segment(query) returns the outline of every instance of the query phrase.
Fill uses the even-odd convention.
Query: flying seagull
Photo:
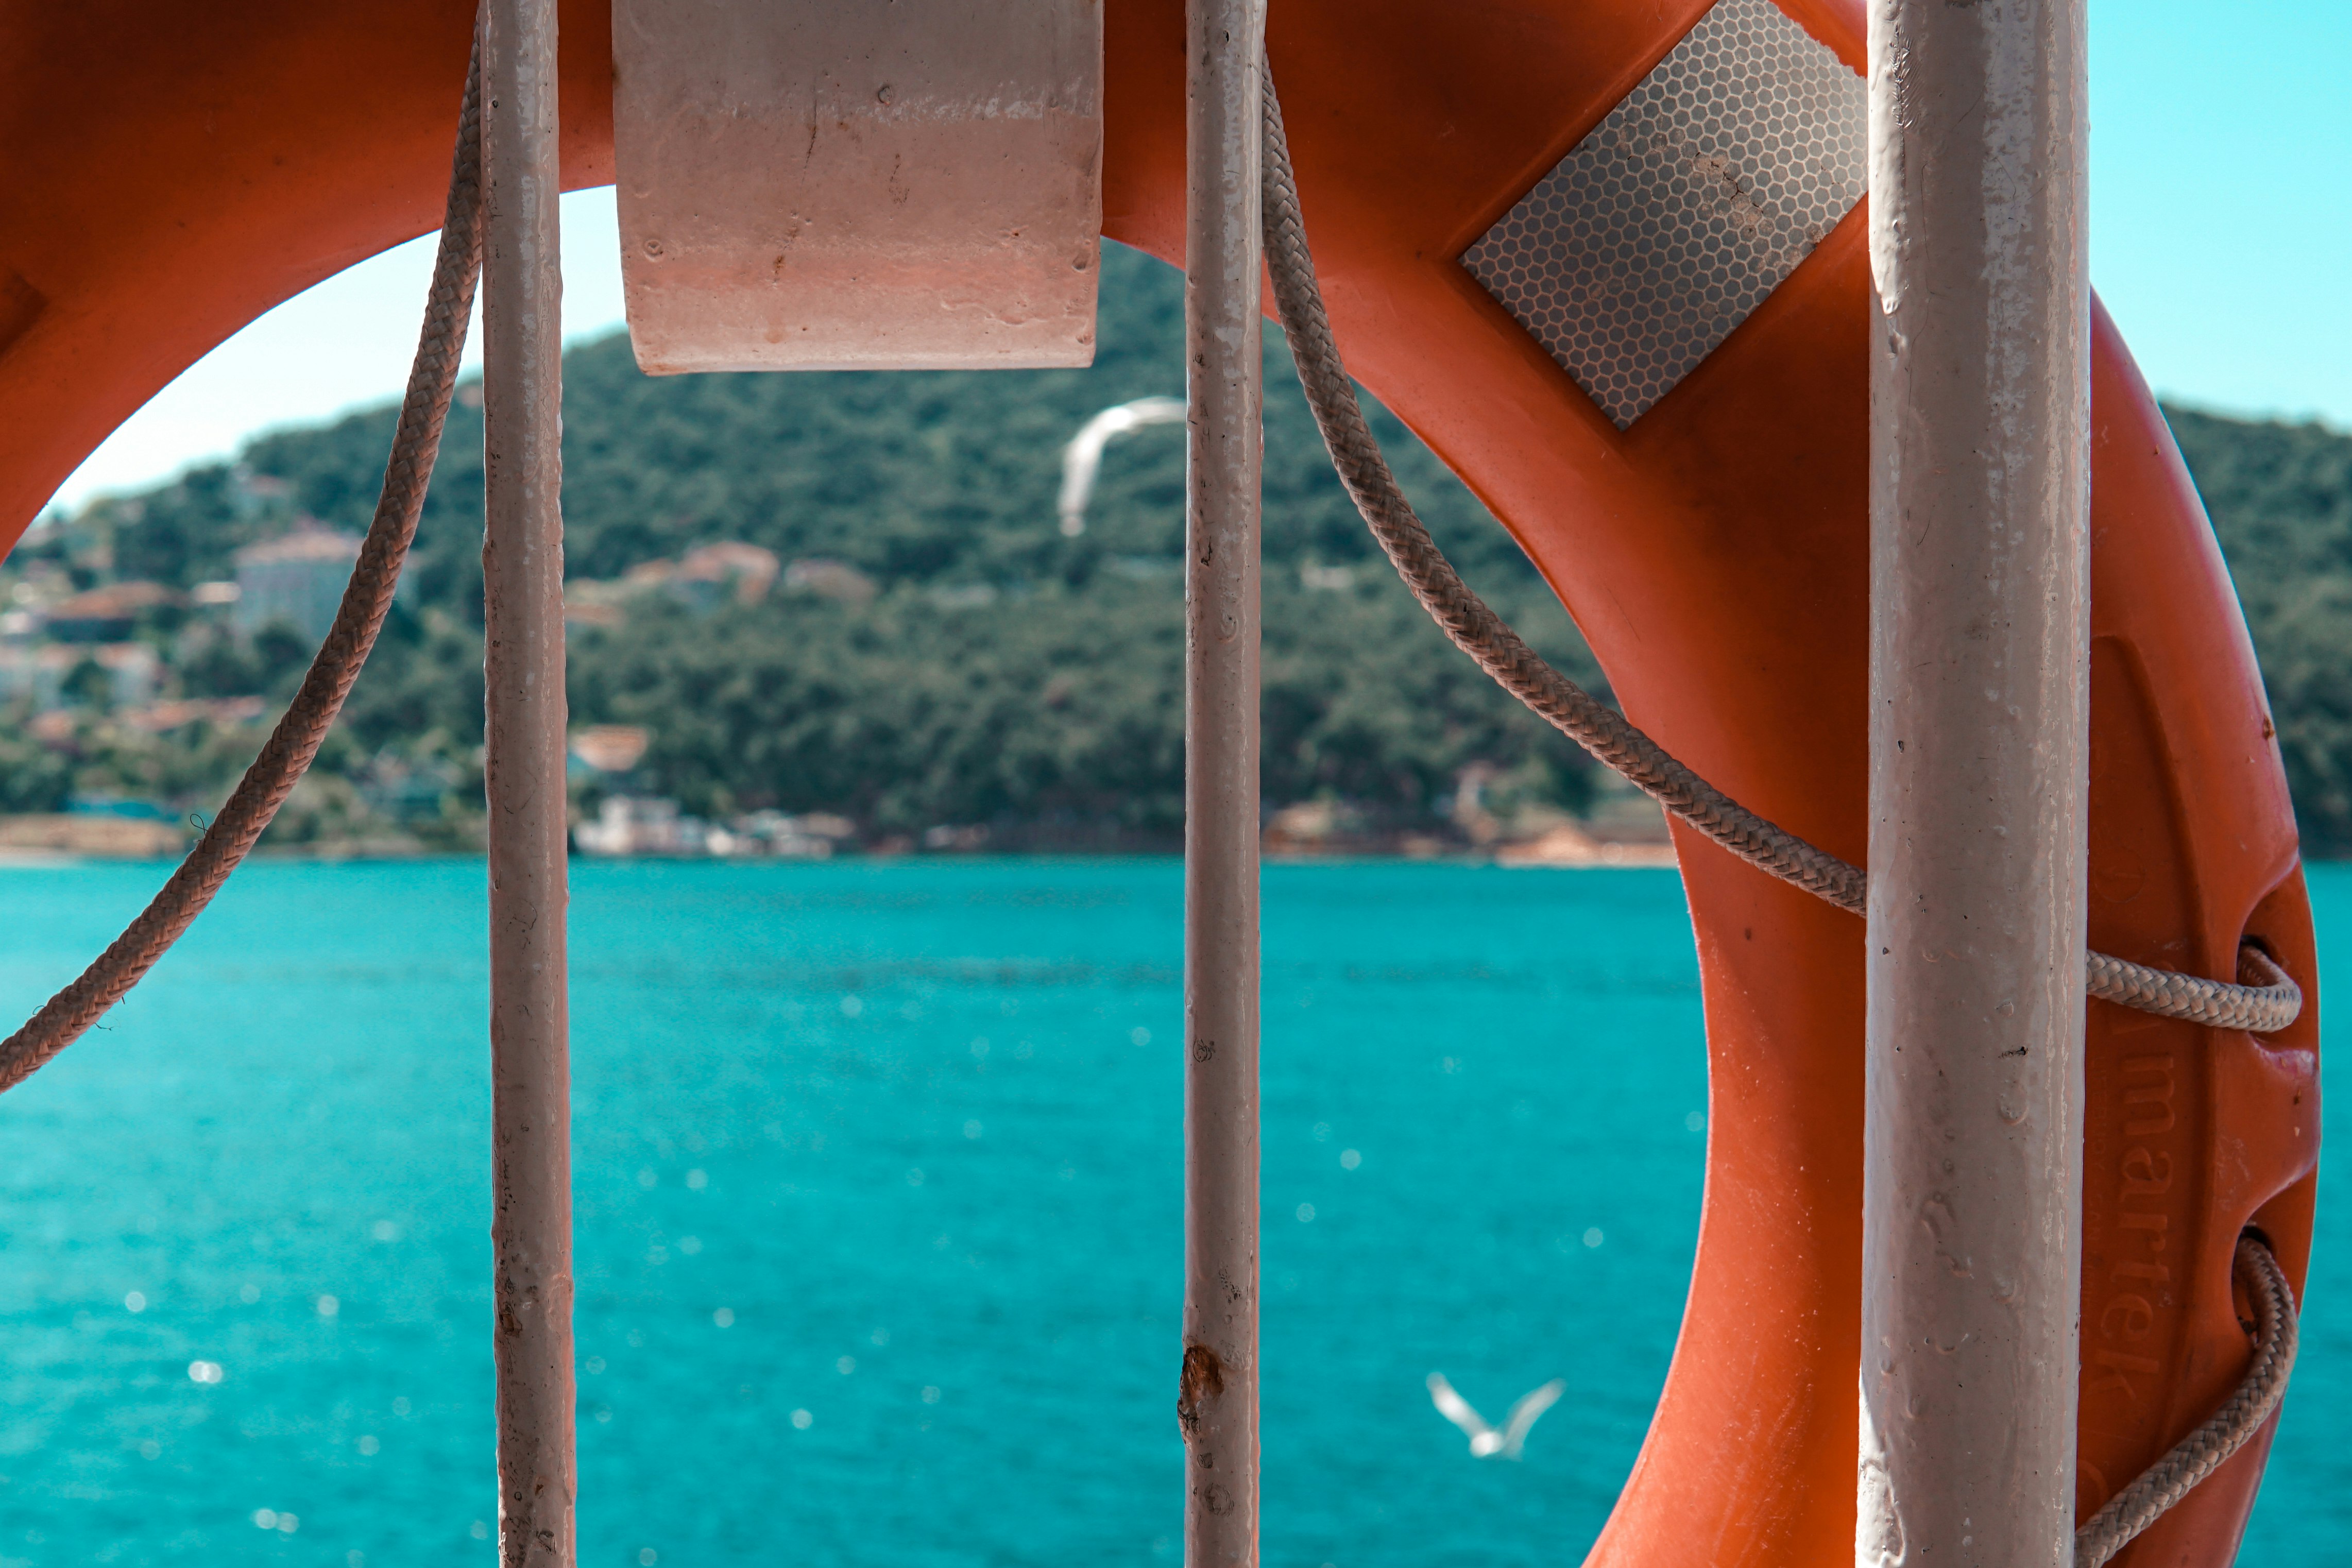
[[[1558,1378],[1525,1394],[1513,1405],[1501,1430],[1495,1429],[1455,1391],[1442,1373],[1432,1373],[1426,1384],[1436,1410],[1469,1436],[1471,1455],[1480,1458],[1518,1459],[1528,1431],[1541,1415],[1561,1397],[1567,1384]]]
[[[1060,532],[1066,537],[1077,537],[1085,532],[1087,507],[1101,464],[1105,447],[1113,439],[1152,425],[1182,422],[1187,416],[1187,405],[1182,399],[1167,396],[1149,396],[1104,409],[1090,419],[1063,451],[1063,481],[1059,496]]]

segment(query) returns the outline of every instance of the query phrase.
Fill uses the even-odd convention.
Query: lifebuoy
[[[1725,337],[1635,413],[1597,400],[1462,259],[1703,21],[1712,0],[1566,0],[1528,8],[1279,0],[1267,40],[1334,326],[1352,368],[1495,509],[1574,614],[1632,718],[1719,786],[1825,849],[1859,862],[1864,841],[1867,266],[1859,209],[1843,212]],[[436,221],[473,7],[464,0],[378,8],[267,4],[200,13],[146,0],[96,10],[10,0],[0,11],[0,68],[12,173],[0,216],[0,538],[11,542],[80,458],[174,374],[270,304]],[[1861,1239],[1862,950],[1860,922],[1685,832],[1677,837],[1704,976],[1713,1100],[1701,1238],[1679,1346],[1648,1440],[1592,1560],[1649,1565],[1841,1561],[1853,1547]],[[2104,952],[2224,979],[2250,938],[2312,991],[2315,969],[2292,814],[2254,661],[2221,560],[2167,428],[2110,321],[2095,316],[2091,941]],[[2308,1258],[2318,1133],[2316,1002],[2268,1039],[2090,1005],[2080,1469],[2084,1518],[2220,1403],[2248,1359],[2231,1263],[2242,1230],[2259,1230],[2299,1291]],[[1183,30],[1181,0],[1113,0],[1107,22],[1106,232],[1181,264],[1183,225]],[[611,179],[609,9],[583,0],[562,10],[567,183]],[[2267,1446],[2258,1439],[2135,1544],[2139,1560],[2219,1564],[2235,1550]],[[1852,0],[1738,0],[1778,14],[1850,71],[1863,62],[1863,12]]]

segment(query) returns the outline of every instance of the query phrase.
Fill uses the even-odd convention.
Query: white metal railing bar
[[[2088,772],[2089,304],[2084,239],[2084,0],[2024,6],[1955,6],[1943,0],[1888,0],[1869,10],[1870,243],[1877,303],[1872,329],[1870,805],[1858,1563],[1959,1562],[2064,1568],[2074,1553]]]
[[[556,9],[554,0],[488,0],[482,51],[486,206],[484,309],[486,739],[493,1099],[494,1296],[501,1562],[509,1568],[570,1568],[575,1559],[575,1467],[566,938],[565,686],[560,486],[561,309]]]
[[[1265,0],[1192,0],[1188,3],[1186,301],[1188,407],[1184,1119],[1186,1137],[1185,1289],[1179,1415],[1186,1445],[1185,1557],[1192,1568],[1255,1568],[1258,1559],[1259,909],[1260,522],[1262,442],[1260,107]]]

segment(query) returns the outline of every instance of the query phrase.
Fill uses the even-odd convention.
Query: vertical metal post
[[[495,1328],[501,1559],[507,1568],[571,1568],[575,1557],[575,1482],[566,929],[565,672],[560,496],[561,302],[556,18],[554,0],[488,0],[482,49],[486,216],[484,278],[486,735],[493,1110]]]
[[[1871,742],[1863,1363],[1857,1562],[2061,1568],[2071,1563],[2076,1444],[2087,785],[2088,400],[2084,0],[1873,0],[1868,26],[1874,319]]]
[[[1258,1559],[1259,917],[1260,524],[1262,430],[1260,175],[1263,0],[1188,0],[1186,300],[1188,367],[1185,1064],[1186,1179],[1184,1345],[1178,1410],[1188,1453],[1184,1547],[1189,1568],[1255,1568]]]

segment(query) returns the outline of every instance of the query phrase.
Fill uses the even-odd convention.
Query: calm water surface
[[[989,861],[789,866],[577,865],[574,982],[583,1563],[603,1568],[801,1562],[892,1568],[1112,1563],[1175,1568],[1181,1458],[1171,1409],[1180,1296],[1179,868],[1171,861]],[[482,868],[457,863],[251,867],[122,1009],[0,1109],[0,1563],[376,1563],[493,1562]],[[1706,1099],[1695,962],[1674,877],[1381,864],[1269,868],[1265,899],[1265,1560],[1275,1568],[1554,1564],[1581,1556],[1630,1467],[1671,1352],[1696,1231]],[[2243,1562],[2297,1565],[2352,1552],[2352,1458],[2335,1427],[2352,1395],[2352,1194],[2329,1181],[2301,1367]],[[149,866],[0,870],[0,1009],[20,1017],[105,942],[158,879]],[[1555,1374],[1573,1389],[1514,1465],[1477,1463],[1430,1407],[1422,1380],[1435,1369],[1490,1415]],[[2314,876],[2329,974],[2352,979],[2352,873]]]

